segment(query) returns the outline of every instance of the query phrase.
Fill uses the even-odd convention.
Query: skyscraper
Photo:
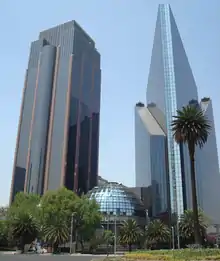
[[[95,43],[81,27],[74,21],[70,21],[39,33],[39,39],[31,43],[29,61],[25,79],[16,146],[12,179],[10,202],[18,191],[32,192],[42,194],[46,191],[55,189],[64,186],[79,193],[86,192],[97,184],[99,135],[99,123],[101,80],[100,55],[95,47]]]
[[[166,131],[161,128],[160,124],[156,120],[153,115],[152,111],[154,112],[156,108],[153,104],[149,105],[146,108],[143,104],[139,103],[135,107],[135,155],[136,187],[142,187],[148,188],[149,193],[147,197],[150,202],[148,211],[150,216],[157,216],[161,213],[168,211],[169,207],[168,192],[168,186],[167,188],[168,181],[166,139]]]
[[[190,103],[194,103],[198,106],[204,107],[204,101],[200,104],[198,101],[197,87],[189,63],[176,23],[169,4],[160,4],[158,10],[153,46],[147,88],[147,108],[153,117],[155,122],[150,124],[157,122],[161,129],[164,133],[166,138],[167,168],[167,173],[168,179],[167,186],[169,205],[171,212],[181,215],[184,210],[192,207],[191,183],[190,163],[187,145],[183,144],[179,145],[175,142],[171,128],[171,122],[177,110]],[[216,194],[217,188],[220,184],[219,180],[220,178],[217,152],[216,145],[215,130],[213,129],[208,142],[201,151],[197,147],[196,156],[196,178],[198,203],[211,218],[215,216],[220,223],[220,211],[215,211],[208,206],[207,192],[213,187],[216,191],[211,193],[210,200],[214,200]],[[159,153],[154,147],[145,146],[145,153],[138,144],[138,139],[136,136],[136,165],[142,164],[141,168],[144,169],[144,165],[148,164],[147,158],[154,157]],[[156,176],[158,171],[152,170],[146,170],[141,178],[146,180],[151,176]],[[209,100],[208,110],[202,110],[207,114],[214,127],[214,121],[211,106],[211,101]],[[141,171],[136,168],[136,181],[140,180]],[[212,181],[207,180],[207,172],[213,172]],[[140,124],[136,124],[136,135],[140,135],[138,129]],[[212,168],[206,169],[213,164]],[[209,157],[204,156],[209,153]],[[210,155],[215,154],[213,158]],[[145,155],[140,156],[143,152]],[[207,165],[203,166],[206,161]],[[153,104],[155,106],[148,106]],[[145,140],[147,138],[145,133]],[[216,181],[218,185],[214,184]]]
[[[205,213],[207,213],[211,220],[212,224],[220,224],[220,208],[218,207],[219,203],[218,201],[219,195],[220,179],[219,166],[217,145],[215,128],[213,112],[212,103],[211,99],[206,97],[201,100],[200,105],[201,108],[209,120],[212,128],[209,135],[207,142],[201,150],[198,148],[196,152],[197,156],[196,158],[197,162],[197,173],[200,173],[201,193],[200,191],[201,199],[201,206]]]
[[[150,68],[147,90],[147,103],[154,102],[166,117],[167,137],[168,158],[169,174],[170,196],[171,210],[179,214],[183,213],[184,208],[183,191],[183,182],[182,178],[184,169],[181,162],[181,147],[174,141],[170,125],[172,121],[172,117],[176,114],[176,110],[189,103],[190,99],[198,100],[197,88],[181,39],[179,32],[170,7],[168,4],[159,4],[156,26]]]

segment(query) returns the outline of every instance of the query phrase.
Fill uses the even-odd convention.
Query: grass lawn
[[[128,253],[125,253],[125,255],[120,257],[107,257],[103,260],[108,261],[135,261],[150,260],[155,261],[160,260],[169,261],[178,260],[176,261],[197,260],[218,260],[220,261],[220,249],[183,249],[179,250],[166,250],[140,251],[136,251]]]

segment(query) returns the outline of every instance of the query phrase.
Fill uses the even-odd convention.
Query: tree
[[[14,201],[10,207],[7,212],[7,219],[9,227],[10,233],[14,239],[16,239],[20,244],[23,253],[25,245],[30,243],[39,235],[40,229],[39,214],[39,210],[38,206],[40,201],[40,196],[33,194],[26,194],[21,192],[17,194]]]
[[[9,233],[8,226],[8,221],[6,220],[0,220],[0,247],[3,246],[7,246],[8,244],[8,231]]]
[[[107,244],[108,245],[113,245],[114,243],[114,233],[110,230],[105,230],[103,234],[103,242]]]
[[[28,193],[20,192],[18,193],[17,193],[14,200],[12,204],[8,210],[11,212],[12,209],[17,208],[23,208],[27,209],[27,208],[32,210],[36,210],[36,208],[39,204],[41,199],[39,195],[32,193]]]
[[[74,192],[69,190],[65,188],[62,188],[55,191],[49,191],[42,197],[40,205],[41,215],[42,231],[42,235],[44,240],[50,243],[53,248],[53,251],[56,252],[59,244],[67,242],[70,234],[71,220],[72,213],[76,214],[75,213],[75,204],[78,199],[78,197]]]
[[[49,191],[41,197],[37,195],[33,194],[18,193],[16,196],[14,201],[7,212],[7,221],[9,225],[9,233],[14,239],[19,240],[23,251],[25,245],[32,242],[36,238],[46,241],[53,246],[53,250],[56,251],[59,245],[68,241],[71,232],[75,241],[79,240],[83,247],[83,241],[89,241],[95,233],[96,229],[100,224],[102,217],[99,210],[99,206],[95,200],[91,200],[84,196],[80,198],[72,191],[65,188],[61,188],[55,191]],[[73,230],[70,232],[71,222]],[[0,241],[1,239],[1,227],[0,225]]]
[[[196,244],[201,244],[200,230],[199,225],[198,208],[197,199],[196,184],[195,161],[195,150],[196,146],[202,147],[207,141],[211,127],[207,118],[202,111],[196,104],[192,104],[182,108],[182,110],[178,110],[176,116],[173,116],[174,118],[171,124],[173,133],[175,140],[178,144],[187,144],[189,153],[190,160],[191,174],[192,198],[194,230],[194,239]]]
[[[56,252],[58,248],[59,244],[65,243],[68,241],[70,232],[70,226],[68,217],[66,217],[64,213],[60,212],[58,212],[55,208],[54,211],[52,211],[43,217],[45,218],[43,224],[42,232],[44,241],[49,243],[53,247],[53,251]]]
[[[8,210],[8,207],[0,207],[0,220],[5,219],[6,219],[7,214]]]
[[[120,232],[119,241],[123,244],[129,245],[128,246],[130,252],[132,249],[132,244],[134,244],[138,242],[140,238],[142,233],[140,228],[137,224],[135,220],[131,219],[128,220],[123,222],[122,226],[120,228]]]
[[[79,198],[75,201],[74,208],[73,224],[74,226],[76,244],[79,238],[79,240],[82,248],[82,252],[84,249],[84,243],[85,241],[89,241],[94,235],[96,230],[99,226],[102,218],[102,216],[99,210],[99,206],[95,200],[90,199],[82,194],[81,198]]]
[[[185,210],[184,214],[180,217],[179,227],[179,231],[182,238],[186,239],[189,243],[192,243],[192,240],[194,236],[194,225],[193,218],[194,220],[194,215],[192,210]],[[205,216],[203,212],[200,210],[198,211],[199,227],[200,233],[200,237],[204,239],[206,235],[206,230],[208,226],[208,220]]]
[[[61,188],[55,191],[48,191],[41,199],[40,204],[41,214],[41,218],[43,226],[42,231],[43,237],[45,241],[49,241],[53,247],[54,251],[56,251],[59,244],[67,242],[72,232],[73,238],[76,242],[79,238],[83,250],[83,243],[86,239],[88,241],[94,234],[96,229],[100,223],[101,219],[101,215],[99,211],[99,207],[95,201],[91,200],[84,196],[80,198],[72,191],[65,188]],[[71,222],[73,230],[70,232]]]
[[[72,191],[67,189],[64,187],[60,188],[60,189],[52,191],[47,191],[42,197],[40,201],[40,209],[44,212],[49,213],[51,209],[52,213],[53,212],[55,207],[56,210],[66,214],[69,218],[70,220],[72,214],[75,210],[75,204],[79,197]]]
[[[19,240],[22,252],[24,252],[24,248],[26,244],[30,244],[33,240],[37,238],[38,234],[40,231],[40,226],[36,218],[28,211],[18,210],[16,214],[14,215],[12,220],[10,220],[10,224],[12,229],[12,234],[15,239]]]
[[[170,238],[170,231],[167,225],[164,224],[161,220],[157,219],[151,221],[147,227],[146,226],[146,230],[147,240],[148,244],[157,246],[160,243],[168,242]]]

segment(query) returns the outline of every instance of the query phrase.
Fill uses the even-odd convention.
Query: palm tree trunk
[[[193,214],[194,218],[193,217],[194,224],[194,236],[195,244],[201,244],[200,230],[199,225],[198,208],[197,198],[196,185],[195,165],[194,153],[190,153],[190,158],[191,176],[191,181],[192,199]]]
[[[23,254],[25,251],[25,243],[24,236],[21,236],[20,241],[21,253]]]
[[[80,240],[81,248],[82,253],[84,253],[84,244],[83,239]]]

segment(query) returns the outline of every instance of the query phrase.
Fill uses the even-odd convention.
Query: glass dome
[[[135,217],[145,217],[145,209],[143,204],[141,200],[128,188],[120,184],[113,182],[108,182],[92,189],[92,190],[88,192],[87,196],[91,199],[95,199],[98,204],[100,205],[100,209],[101,213],[105,215]]]

